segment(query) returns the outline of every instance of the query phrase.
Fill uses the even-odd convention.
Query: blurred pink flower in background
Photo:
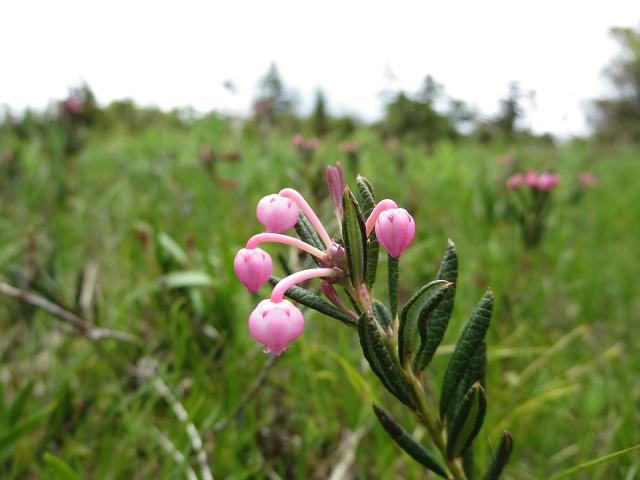
[[[395,137],[391,137],[386,143],[386,147],[391,151],[395,151],[399,149],[400,144],[399,140]]]
[[[524,175],[524,182],[526,186],[531,187],[537,187],[538,183],[538,175],[535,171],[531,170]]]
[[[578,177],[579,180],[582,185],[586,187],[593,187],[598,184],[598,179],[595,175],[590,172],[584,171],[586,172],[581,172]]]
[[[352,154],[357,153],[358,149],[358,146],[356,142],[346,142],[348,143],[344,143],[341,147],[341,150],[345,153]]]
[[[315,138],[308,139],[305,145],[306,149],[312,151],[316,150],[320,147],[321,143],[319,139],[314,137]]]
[[[537,188],[542,191],[548,191],[552,189],[559,184],[559,176],[555,174],[549,173],[542,173],[538,178],[537,184]]]
[[[299,148],[303,147],[305,142],[304,138],[302,134],[297,134],[293,137],[292,142],[293,146],[297,148]]]
[[[71,95],[62,103],[61,109],[61,113],[64,114],[74,115],[83,113],[84,109],[84,106],[81,100],[75,96]]]
[[[514,162],[515,158],[512,154],[504,154],[498,157],[498,163],[503,166],[508,166],[512,164]]]
[[[522,184],[523,184],[524,180],[524,174],[520,173],[518,173],[509,177],[507,181],[507,187],[509,190],[513,190]]]
[[[343,209],[342,200],[343,194],[346,184],[344,178],[344,172],[340,162],[336,162],[336,166],[327,166],[326,171],[326,181],[331,199],[334,205],[334,209],[339,220],[341,220],[343,215]]]

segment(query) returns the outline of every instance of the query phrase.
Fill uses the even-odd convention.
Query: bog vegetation
[[[477,472],[488,470],[504,429],[517,440],[503,478],[543,479],[638,444],[640,348],[634,334],[640,325],[638,239],[640,235],[640,137],[640,51],[637,31],[616,29],[625,54],[611,69],[620,96],[593,102],[594,137],[561,141],[522,129],[523,107],[532,95],[513,83],[495,118],[484,118],[453,98],[430,76],[419,91],[390,94],[383,119],[375,125],[329,114],[321,92],[309,117],[296,115],[292,100],[274,65],[263,79],[252,118],[240,119],[181,110],[163,112],[124,100],[100,107],[87,86],[80,86],[45,112],[5,113],[0,129],[0,474],[5,478],[420,478],[430,475],[392,442],[371,411],[371,403],[391,408],[395,403],[362,356],[358,335],[308,308],[304,333],[279,357],[266,356],[248,333],[247,317],[264,294],[249,294],[234,275],[234,255],[256,231],[255,205],[263,196],[291,186],[302,192],[323,219],[334,219],[334,206],[325,183],[325,167],[341,162],[346,182],[355,192],[357,173],[371,180],[378,198],[392,198],[416,219],[413,246],[402,255],[401,307],[418,287],[435,278],[449,237],[455,241],[461,264],[456,284],[456,301],[446,334],[423,377],[427,392],[439,392],[455,343],[477,302],[489,285],[494,295],[493,321],[487,335],[486,418],[475,439]],[[576,479],[632,479],[640,475],[640,456],[632,450],[574,473]],[[305,260],[286,247],[268,246],[274,265],[284,273],[298,270]],[[392,416],[431,451],[428,431],[413,421],[409,410],[393,406]],[[381,255],[378,276],[383,279],[394,262]],[[326,223],[328,231],[339,232],[336,219]],[[320,295],[319,283],[304,286]],[[383,281],[378,295],[389,295]]]

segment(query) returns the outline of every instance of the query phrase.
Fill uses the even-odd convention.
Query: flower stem
[[[246,244],[246,249],[254,249],[258,244],[270,242],[286,244],[297,248],[306,252],[323,261],[326,257],[325,253],[309,244],[297,238],[281,234],[273,233],[261,233],[251,237]]]
[[[331,268],[314,268],[297,272],[284,278],[277,283],[272,292],[271,301],[276,303],[282,301],[285,293],[290,287],[304,281],[312,278],[329,277],[336,275],[336,270]]]
[[[294,201],[307,217],[327,248],[331,247],[332,241],[324,226],[308,203],[300,193],[293,189],[289,188],[285,188],[279,192],[279,195]]]

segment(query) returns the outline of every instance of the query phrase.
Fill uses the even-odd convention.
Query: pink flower
[[[345,153],[349,154],[353,154],[357,153],[358,149],[358,146],[356,142],[346,142],[348,143],[344,143],[341,147],[341,150]]]
[[[538,186],[538,174],[534,171],[528,171],[524,176],[524,184],[530,188],[534,188]]]
[[[304,328],[304,319],[300,310],[287,300],[281,300],[277,302],[267,299],[260,302],[250,315],[248,322],[250,333],[254,339],[265,345],[265,352],[270,353],[277,356],[287,350],[289,344],[298,338],[301,334]]]
[[[305,142],[305,140],[302,134],[296,134],[293,138],[292,143],[294,147],[299,148],[303,147]]]
[[[552,189],[558,185],[559,179],[558,175],[550,173],[542,173],[538,178],[537,184],[537,188],[542,191],[548,191]]]
[[[514,161],[514,156],[511,154],[506,153],[498,157],[498,163],[503,166],[507,166],[511,165]]]
[[[507,187],[509,190],[513,190],[519,186],[524,182],[524,174],[520,173],[517,173],[508,178],[507,183]]]
[[[593,187],[598,184],[598,179],[595,175],[590,172],[581,172],[578,177],[579,180],[582,185],[586,187]]]
[[[314,137],[308,140],[307,141],[305,146],[307,150],[314,151],[318,149],[319,149],[321,144],[319,139]]]
[[[386,147],[391,151],[396,151],[400,148],[400,144],[399,140],[395,137],[391,137],[386,143]]]
[[[333,202],[336,214],[341,221],[343,214],[342,198],[345,186],[344,173],[340,162],[336,162],[336,166],[327,166],[326,171],[326,181],[332,202]]]
[[[269,280],[273,270],[272,259],[268,253],[259,248],[250,249],[244,248],[239,250],[234,259],[234,269],[237,276],[240,281],[250,292],[254,293]]]
[[[399,208],[392,208],[381,213],[378,218],[375,225],[375,230],[376,236],[379,242],[392,257],[399,258],[413,241],[415,233],[415,223],[413,218],[405,209]]]
[[[281,233],[291,228],[297,223],[299,215],[298,207],[292,199],[286,198],[278,194],[273,194],[262,198],[258,203],[256,213],[258,219],[268,232],[277,233]]]

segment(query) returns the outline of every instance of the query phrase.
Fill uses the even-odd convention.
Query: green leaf
[[[462,399],[475,382],[479,382],[484,389],[485,385],[486,365],[486,342],[483,340],[472,356],[470,366],[467,370],[462,380],[459,384],[453,399],[449,404],[446,414],[448,418],[453,418],[460,405]]]
[[[412,361],[418,342],[418,337],[417,332],[419,319],[424,309],[431,311],[443,297],[444,293],[450,284],[445,280],[434,280],[423,287],[411,297],[404,307],[401,313],[398,336],[399,357],[402,365]]]
[[[170,289],[186,288],[193,287],[213,287],[215,283],[214,279],[206,273],[201,271],[181,271],[179,272],[172,272],[160,278],[159,280],[161,284]]]
[[[380,302],[379,300],[375,300],[373,306],[373,312],[379,324],[382,325],[385,330],[392,329],[393,325],[393,319],[389,310],[384,303]]]
[[[387,346],[383,338],[383,334],[374,317],[364,312],[361,316],[358,322],[358,330],[360,342],[364,355],[373,371],[379,378],[387,389],[403,403],[411,408],[413,404],[410,388]]]
[[[298,221],[295,226],[296,231],[301,240],[317,248],[322,251],[324,251],[326,247],[322,242],[320,238],[312,226],[310,222],[304,213],[300,210]],[[312,258],[317,261],[316,257]]]
[[[368,241],[367,254],[366,277],[365,281],[368,287],[372,288],[375,283],[377,268],[379,248],[379,244],[375,235],[375,232],[371,232]],[[370,215],[375,206],[375,194],[372,185],[365,177],[358,175],[356,181],[360,199],[365,219]]]
[[[471,387],[463,398],[456,413],[448,433],[447,448],[447,455],[449,459],[455,458],[461,455],[464,450],[469,447],[481,428],[486,412],[486,398],[480,382],[476,382]]]
[[[468,480],[473,480],[474,476],[475,467],[473,445],[468,446],[462,453],[462,463],[463,469],[466,475]]]
[[[444,418],[449,404],[454,397],[457,389],[471,365],[475,352],[483,342],[491,320],[493,303],[493,293],[489,289],[478,304],[462,333],[451,357],[444,377],[441,391],[440,408],[440,416]]]
[[[174,239],[164,232],[160,232],[157,237],[158,243],[161,249],[168,254],[174,260],[180,265],[185,266],[188,262],[188,257],[186,253],[178,243]]]
[[[48,478],[53,478],[57,480],[81,480],[81,477],[65,462],[61,459],[47,452],[44,455],[44,459],[48,466],[52,477]]]
[[[399,279],[399,259],[395,258],[388,254],[388,283],[389,301],[392,318],[394,318],[397,314],[398,301]]]
[[[446,471],[431,455],[424,447],[413,439],[410,434],[403,429],[386,411],[374,404],[373,407],[374,412],[382,426],[391,438],[408,454],[415,460],[423,466],[444,478],[448,478]]]
[[[375,194],[372,186],[368,179],[358,174],[356,181],[357,186],[361,202],[363,209],[364,215],[368,217],[374,208],[375,206]]]
[[[349,326],[355,327],[357,322],[354,318],[319,296],[303,288],[294,285],[285,291],[285,295],[286,297],[314,310],[339,320]],[[275,277],[271,277],[270,282],[273,286],[281,280]]]
[[[15,443],[21,436],[30,432],[39,426],[51,413],[56,408],[56,403],[52,402],[40,410],[18,423],[11,426],[7,429],[0,433],[0,450],[2,457],[13,447]]]
[[[458,272],[458,258],[455,245],[449,239],[449,243],[438,272],[438,279],[445,280],[453,283],[446,292],[442,300],[425,320],[425,328],[420,331],[421,339],[421,344],[414,368],[416,372],[422,371],[431,361],[445,334],[453,309],[456,290],[456,284]]]
[[[511,455],[513,448],[513,440],[510,434],[505,431],[502,436],[500,443],[493,462],[488,472],[484,477],[484,480],[498,480]]]
[[[347,186],[343,195],[343,208],[344,212],[342,232],[346,250],[350,276],[352,285],[356,288],[363,283],[365,276],[365,271],[367,260],[367,241],[364,220],[359,204]]]

